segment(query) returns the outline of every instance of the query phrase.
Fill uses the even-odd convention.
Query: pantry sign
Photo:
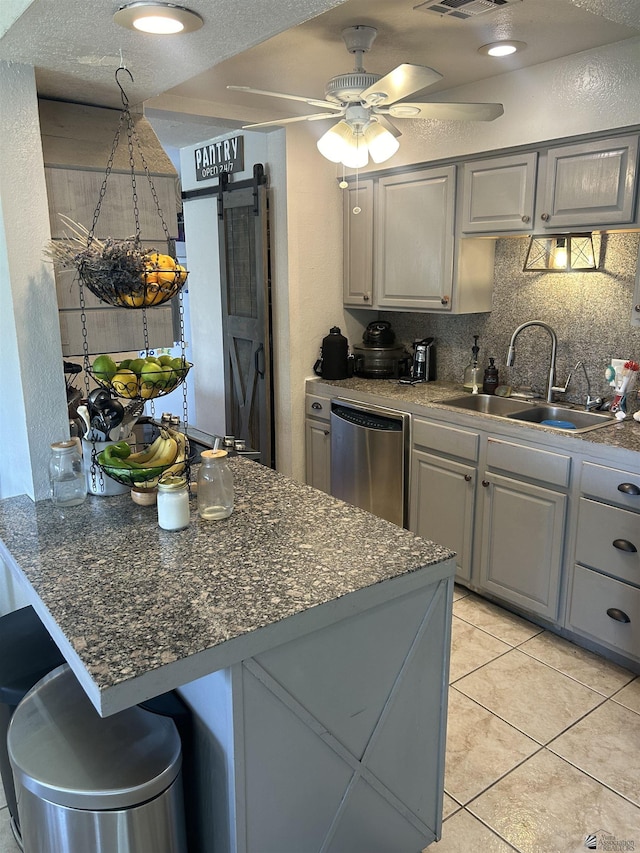
[[[239,136],[210,143],[195,150],[195,162],[196,180],[201,181],[216,177],[222,173],[234,173],[244,170],[244,136]]]

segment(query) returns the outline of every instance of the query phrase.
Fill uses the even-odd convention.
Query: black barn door
[[[219,198],[219,229],[225,382],[226,432],[246,441],[247,446],[260,452],[260,461],[270,467],[275,467],[271,335],[271,297],[269,263],[267,189],[261,166],[255,166],[253,186],[234,187],[227,183]]]

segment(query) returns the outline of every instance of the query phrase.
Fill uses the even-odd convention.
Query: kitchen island
[[[89,496],[84,505],[62,512],[47,501],[34,503],[24,496],[0,501],[0,554],[30,599],[99,712],[105,716],[177,687],[195,714],[199,827],[202,853],[338,853],[415,853],[440,835],[442,803],[446,701],[454,563],[451,552],[384,521],[247,460],[232,459],[237,505],[229,520],[202,523],[192,502],[191,527],[175,533],[157,527],[155,507],[139,507],[127,496]]]

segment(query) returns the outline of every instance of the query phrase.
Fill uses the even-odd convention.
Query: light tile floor
[[[583,853],[587,850],[640,850],[640,677],[576,646],[456,586],[454,598],[443,838],[428,848],[429,853]],[[19,853],[9,826],[9,816],[0,785],[0,853]]]

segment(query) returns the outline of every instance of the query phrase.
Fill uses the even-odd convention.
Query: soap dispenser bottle
[[[483,392],[486,394],[494,394],[497,386],[498,386],[498,369],[495,365],[495,359],[492,357],[489,358],[490,365],[485,369],[483,383]]]
[[[472,348],[472,357],[464,372],[463,386],[463,390],[471,393],[476,394],[480,391],[482,386],[481,375],[481,370],[478,364],[478,355],[479,351],[478,342],[479,335],[474,335],[474,344]]]

